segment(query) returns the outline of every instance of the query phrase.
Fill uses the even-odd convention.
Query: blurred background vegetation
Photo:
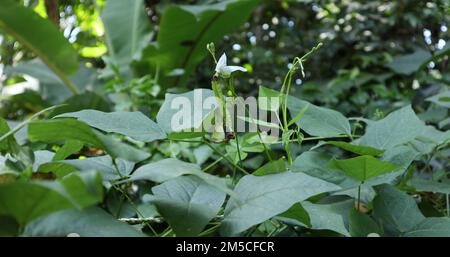
[[[419,1],[400,0],[396,1],[305,0],[291,1],[274,0],[270,1],[222,1],[200,0],[196,1],[140,0],[113,1],[109,0],[25,0],[20,2],[38,14],[54,23],[77,51],[79,68],[70,79],[80,92],[75,95],[35,55],[7,33],[0,33],[0,81],[1,85],[0,115],[10,120],[19,120],[48,106],[63,103],[69,104],[53,112],[51,116],[64,112],[91,109],[106,111],[123,110],[139,110],[154,119],[166,92],[183,92],[195,88],[209,88],[214,65],[205,47],[207,42],[214,42],[218,53],[227,52],[229,64],[245,66],[249,72],[237,78],[238,91],[242,96],[256,95],[260,85],[276,89],[281,88],[282,80],[294,57],[303,55],[320,41],[325,45],[306,62],[306,78],[297,76],[291,94],[317,104],[337,109],[348,117],[365,117],[379,119],[391,111],[411,102],[423,120],[444,130],[449,126],[448,110],[429,103],[426,98],[447,90],[450,83],[449,59],[450,43],[450,4],[449,0]],[[45,34],[39,40],[50,40]]]

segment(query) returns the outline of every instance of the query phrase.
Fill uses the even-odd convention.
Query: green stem
[[[225,154],[224,154],[217,149],[210,143],[206,140],[202,141],[215,152],[220,155],[223,159],[230,163],[230,164],[242,172],[246,175],[249,175],[249,173],[244,169],[237,165],[231,160],[228,159]]]
[[[361,191],[361,187],[364,182],[362,182],[358,187],[357,203],[357,210],[359,213],[360,209],[360,199]]]
[[[450,217],[450,205],[449,194],[445,194],[446,200],[447,218],[448,217]]]
[[[239,143],[239,138],[237,128],[237,122],[234,122],[233,131],[234,129],[235,135],[235,140],[238,154],[239,162],[240,166],[243,166]],[[238,99],[237,95],[235,92],[234,88],[233,77],[230,77],[229,81],[228,79],[228,86],[233,96],[233,106],[238,101],[235,99]],[[235,114],[235,111],[233,107],[233,113]]]
[[[225,158],[221,157],[219,158],[212,163],[206,167],[202,169],[203,172],[207,171],[209,169],[214,166],[219,162]],[[226,153],[225,155],[227,155]]]
[[[201,237],[209,234],[213,232],[218,229],[221,225],[220,223],[218,224],[217,224],[200,233],[198,236]]]
[[[263,141],[262,138],[259,127],[259,125],[257,125],[257,127],[256,131],[259,139],[262,143],[264,150],[264,152],[270,161],[272,161],[272,158],[266,145]],[[249,117],[253,120],[251,117],[249,109],[247,105],[244,104],[246,103],[241,103],[243,104],[245,108],[246,114]],[[234,96],[236,96],[236,95],[233,91]]]
[[[135,210],[139,217],[144,218],[144,215],[139,211],[137,207],[132,200],[125,191],[122,190],[119,186],[112,184],[111,184],[113,187],[114,188],[122,194],[122,196],[126,198],[134,210]],[[158,236],[158,234],[151,225],[148,221],[144,223],[152,232],[155,236]]]

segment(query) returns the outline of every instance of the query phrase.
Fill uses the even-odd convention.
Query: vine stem
[[[201,170],[204,172],[216,165],[216,164],[224,159],[224,157],[221,157],[219,158],[212,163],[206,167]],[[225,156],[227,155],[226,153]]]
[[[222,225],[220,224],[221,223],[217,224],[200,233],[198,236],[201,237],[209,234],[213,232]]]
[[[364,180],[358,187],[357,203],[357,211],[360,212],[360,201],[361,191],[361,187],[364,182]]]
[[[450,205],[449,194],[445,194],[446,198],[446,205],[447,213],[447,217],[450,217]]]
[[[139,217],[144,217],[132,200],[125,191],[120,188],[121,187],[111,183],[112,187],[114,188],[121,193],[122,196],[126,198],[131,205],[134,210],[135,210]],[[143,222],[152,232],[155,236],[158,236],[158,233],[154,229],[149,222]]]
[[[282,86],[280,90],[279,97],[282,99],[284,93],[284,100],[281,101],[282,105],[283,125],[283,133],[287,132],[289,128],[289,124],[287,120],[287,108],[290,90],[292,82],[292,79],[294,72],[299,65],[302,78],[306,78],[305,77],[303,62],[306,61],[309,56],[310,55],[321,47],[323,43],[319,43],[308,52],[300,58],[299,57],[295,57],[291,67],[284,78]],[[290,140],[286,140],[284,146],[288,159],[289,163],[292,164],[292,159],[291,152],[289,146]]]
[[[217,149],[210,143],[206,140],[202,141],[215,152],[220,155],[223,159],[230,163],[230,164],[242,172],[246,175],[249,175],[249,173],[244,169],[238,165],[236,165],[233,161],[228,159],[225,154],[224,154]]]

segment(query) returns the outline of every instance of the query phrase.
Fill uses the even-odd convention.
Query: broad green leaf
[[[440,146],[450,142],[450,131],[443,132],[438,130],[432,126],[426,126],[425,130],[418,136],[413,140],[408,143],[420,154],[429,154],[433,152]]]
[[[376,156],[380,155],[384,153],[384,150],[381,150],[373,147],[361,145],[357,145],[345,142],[339,141],[321,141],[315,146],[310,150],[312,150],[324,145],[330,144],[338,147],[344,150],[361,155],[367,155]]]
[[[150,157],[149,153],[141,150],[130,145],[122,142],[110,136],[99,133],[101,132],[94,131],[96,135],[101,141],[103,143],[103,147],[112,157],[116,158],[118,157],[130,161],[137,163],[146,159]]]
[[[49,117],[53,117],[63,113],[79,111],[85,109],[95,109],[101,111],[107,112],[111,110],[109,103],[101,96],[93,92],[88,91],[81,94],[72,96],[64,101],[62,106],[54,110],[50,113]]]
[[[39,141],[47,143],[57,143],[69,140],[77,140],[90,145],[102,148],[108,152],[112,157],[119,157],[130,161],[137,162],[147,159],[150,155],[146,152],[137,149],[127,144],[121,142],[109,136],[100,133],[92,129],[84,123],[74,119],[57,119],[55,120],[49,120],[33,122],[29,124],[28,133],[30,141]]]
[[[195,176],[183,176],[167,181],[162,184],[152,188],[153,195],[147,195],[143,200],[150,200],[151,203],[155,204],[159,212],[167,221],[177,236],[196,236],[201,232],[211,219],[215,217],[223,203],[225,199],[226,194],[222,191]]]
[[[74,93],[79,92],[70,80],[70,76],[74,74],[78,68],[77,53],[54,24],[50,21],[41,17],[30,9],[25,7],[13,0],[3,0],[0,4],[0,28],[11,35],[22,44],[39,56],[48,66],[69,88]],[[44,37],[52,40],[42,40]]]
[[[56,152],[53,158],[53,161],[63,160],[65,159],[74,153],[79,152],[77,151],[81,150],[84,145],[83,142],[76,140],[67,140],[65,144]]]
[[[400,233],[409,231],[425,219],[425,218],[420,211],[415,201],[412,197],[388,184],[384,184],[376,187],[377,195],[373,202],[374,217],[381,222],[385,228],[385,231],[392,231],[393,233],[400,232]]]
[[[295,122],[301,118],[308,109],[309,108],[309,104],[306,105],[300,110],[301,111],[297,113],[295,117],[294,117],[288,122],[287,127],[289,127],[295,123]]]
[[[380,235],[383,234],[381,229],[377,223],[368,215],[360,212],[353,208],[350,212],[349,219],[349,230],[352,237],[366,237],[371,233],[376,233]]]
[[[69,170],[70,172],[72,169],[67,167],[67,165],[75,168],[75,170],[84,171],[95,170],[99,172],[102,176],[104,180],[112,180],[120,178],[129,175],[134,167],[134,163],[130,162],[120,159],[116,159],[116,165],[120,170],[116,170],[111,157],[107,155],[104,156],[101,156],[82,159],[76,159],[55,161],[41,166],[41,171],[51,171],[57,174],[61,173],[63,174]]]
[[[287,169],[287,164],[285,158],[279,158],[281,159],[271,161],[267,163],[263,166],[259,168],[254,172],[252,174],[255,176],[262,176],[270,174],[280,173],[286,171]]]
[[[108,132],[112,132],[124,135],[139,141],[148,142],[160,139],[164,139],[166,135],[158,125],[146,116],[140,112],[115,112],[107,113],[95,110],[82,110],[82,111],[71,113],[65,113],[57,116],[54,118],[65,117],[70,117],[75,118],[84,122],[90,126]]]
[[[409,231],[403,234],[402,236],[409,237],[450,237],[450,219],[447,217],[430,217],[425,219]]]
[[[405,75],[409,75],[415,72],[427,63],[432,57],[428,51],[419,48],[413,53],[393,58],[395,59],[391,63],[387,64],[387,68],[388,67],[397,73]]]
[[[286,211],[294,204],[315,195],[341,189],[338,186],[307,175],[303,173],[293,173],[288,171],[281,173],[262,176],[247,175],[242,178],[237,185],[234,190],[236,197],[229,200],[225,209],[224,219],[221,228],[221,233],[225,235],[234,235],[244,231],[252,226],[263,222],[277,215]]]
[[[103,145],[90,127],[84,123],[73,119],[61,119],[59,120],[46,120],[33,122],[29,124],[28,132],[28,136],[30,141],[40,141],[48,143],[56,143],[68,140],[78,140],[85,143],[93,146],[102,147]]]
[[[369,123],[365,134],[358,140],[360,145],[369,146],[380,149],[387,149],[408,142],[423,133],[426,128],[425,124],[416,116],[410,105],[409,105],[391,113],[381,120]]]
[[[9,152],[12,152],[11,149],[14,145],[18,145],[11,131],[7,122],[7,121],[0,117],[0,153],[5,154]]]
[[[176,69],[182,71],[182,75],[163,82],[164,87],[173,87],[182,86],[190,76],[195,68],[208,54],[205,48],[208,43],[213,42],[218,42],[225,35],[232,32],[237,29],[247,20],[253,9],[261,1],[257,0],[238,1],[240,0],[228,0],[209,5],[171,5],[164,10],[159,26],[159,31],[156,44],[152,45],[145,50],[145,55],[155,66],[159,66],[166,74]]]
[[[69,89],[65,87],[65,83],[47,66],[38,58],[27,61],[21,62],[14,66],[9,66],[5,67],[5,73],[11,75],[27,75],[39,81],[38,86],[36,90],[43,99],[51,104],[60,104],[65,100],[74,94]],[[84,66],[80,66],[78,70],[71,78],[71,80],[76,87],[80,92],[87,90],[94,90],[102,86],[97,78],[97,71],[93,68],[88,68]],[[34,82],[25,76],[25,79],[31,83]],[[84,101],[87,101],[83,98],[78,98]],[[94,94],[93,92],[89,92],[89,94]]]
[[[22,226],[37,218],[50,213],[66,209],[75,208],[83,208],[97,203],[101,201],[103,192],[100,175],[96,172],[87,172],[83,173],[73,173],[57,181],[41,181],[33,182],[17,181],[9,183],[0,184],[0,215],[12,216]]]
[[[399,169],[399,167],[395,165],[385,161],[381,161],[372,156],[367,155],[360,156],[343,160],[338,160],[334,159],[328,163],[328,167],[338,170],[342,171],[347,174],[347,175],[360,181],[365,181],[373,177],[379,176],[383,174],[392,172]]]
[[[276,111],[280,110],[279,109],[280,103],[280,96],[279,92],[269,88],[263,87],[265,86],[260,86],[259,88],[258,101],[258,107],[263,110]]]
[[[44,150],[39,150],[34,152],[34,156],[33,171],[38,171],[40,165],[50,162],[53,158],[55,154],[55,153],[50,151]]]
[[[169,158],[158,161],[144,165],[135,170],[128,180],[123,181],[125,182],[127,181],[148,180],[153,181],[158,183],[162,183],[169,180],[180,176],[187,175],[193,175],[199,177],[207,183],[212,185],[230,194],[232,192],[226,185],[226,181],[222,178],[203,172],[198,165],[181,161],[173,158]]]
[[[296,226],[302,226],[310,228],[312,226],[310,217],[308,213],[300,203],[296,203],[285,212],[275,217],[276,219],[286,223],[289,224]]]
[[[105,28],[105,40],[108,50],[109,61],[118,68],[121,75],[130,76],[130,65],[133,60],[139,59],[143,48],[146,46],[150,39],[150,23],[146,12],[145,5],[143,0],[107,0],[102,12],[101,18]]]
[[[173,94],[167,93],[165,96],[165,100],[160,109],[157,115],[157,123],[166,133],[177,132],[181,132],[182,130],[201,129],[203,121],[218,107],[213,91],[208,89],[194,89],[196,90],[181,94]],[[197,131],[201,132],[202,130]]]
[[[0,237],[6,237],[6,236],[10,237],[14,236],[18,236],[19,230],[20,232],[20,227],[16,220],[8,216],[1,216],[0,214]]]
[[[66,210],[57,212],[38,219],[26,226],[22,236],[42,237],[45,236],[60,237],[64,237],[71,233],[75,233],[82,237],[110,237],[117,236],[136,237],[145,236],[143,233],[126,224],[118,220],[103,210],[97,207],[92,207],[81,210]]]
[[[226,152],[230,159],[236,164],[240,161],[240,157],[243,161],[248,155],[248,153],[243,151],[240,148],[240,155],[239,153],[236,146],[228,145],[226,147],[225,145]]]
[[[432,180],[421,179],[421,178],[416,177],[408,181],[408,185],[414,188],[418,192],[429,192],[446,194],[450,194],[450,184],[448,181],[442,182],[440,182]]]
[[[11,130],[9,128],[7,123],[2,119],[2,124],[0,124],[0,135],[1,133],[0,139],[0,143],[4,140],[13,135],[23,128],[35,118],[44,113],[53,109],[57,108],[59,106],[53,106],[48,108],[47,108],[40,111],[34,114],[29,118],[21,122],[15,127]],[[7,143],[11,146],[12,143],[15,142],[14,138],[9,138]],[[0,146],[1,151],[4,146]]]
[[[305,209],[308,213],[310,217],[311,221],[311,229],[324,230],[331,230],[346,236],[350,235],[345,225],[345,221],[344,217],[348,217],[348,210],[351,210],[353,203],[352,199],[347,201],[340,202],[329,204],[315,204],[308,202],[303,202],[302,204]]]
[[[357,187],[360,183],[356,180],[348,176],[343,172],[334,170],[328,167],[327,164],[332,158],[332,157],[326,154],[312,151],[308,151],[303,153],[295,159],[293,164],[290,169],[294,172],[302,172],[314,177],[321,179],[334,184],[338,185],[343,188],[350,188]]]
[[[239,141],[240,143],[240,149],[241,151],[250,152],[256,153],[263,152],[265,148],[263,144],[263,142],[267,141],[264,134],[260,133],[260,135],[259,136],[257,132],[249,132],[244,134]]]
[[[288,108],[290,112],[293,117],[295,116],[304,109],[306,105],[308,108],[301,117],[295,123],[308,134],[313,136],[330,137],[342,135],[350,135],[351,133],[350,125],[346,117],[337,111],[317,106],[300,99],[290,96],[288,103]]]
[[[442,92],[433,96],[426,98],[426,100],[443,107],[450,108],[450,91],[446,91]]]

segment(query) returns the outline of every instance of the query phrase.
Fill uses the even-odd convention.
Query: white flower
[[[240,71],[246,72],[248,71],[244,68],[240,66],[227,66],[227,58],[225,52],[219,59],[217,63],[216,68],[215,70],[218,75],[224,78],[229,78],[231,74],[232,73],[239,70]]]

